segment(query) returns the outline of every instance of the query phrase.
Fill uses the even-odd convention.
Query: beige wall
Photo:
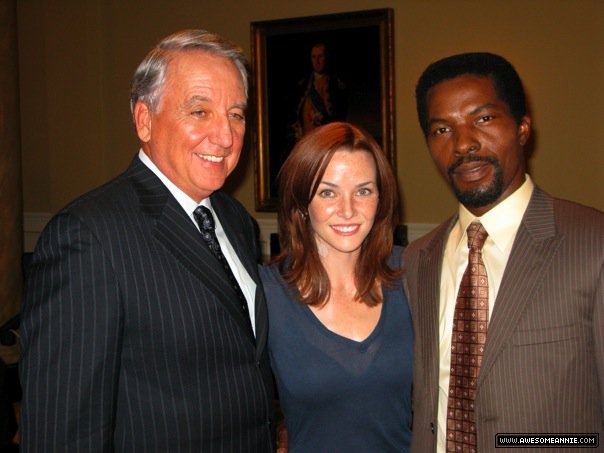
[[[404,201],[404,215],[406,223],[436,223],[453,212],[455,202],[431,164],[415,117],[413,87],[423,68],[435,59],[453,53],[476,50],[501,53],[514,63],[526,83],[532,104],[537,143],[531,165],[534,178],[545,190],[604,210],[604,151],[601,138],[604,125],[604,0],[399,0],[395,1],[363,0],[184,0],[159,1],[107,0],[20,0],[18,4],[24,205],[25,213],[54,213],[71,199],[123,171],[138,148],[129,115],[128,88],[131,74],[150,46],[169,33],[182,28],[209,28],[238,42],[250,53],[250,21],[388,7],[395,9],[395,42],[397,169]],[[275,218],[272,213],[255,213],[253,156],[250,149],[228,188],[260,219]]]

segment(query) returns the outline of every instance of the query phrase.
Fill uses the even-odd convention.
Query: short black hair
[[[427,137],[429,128],[427,99],[428,91],[437,84],[464,75],[474,75],[488,77],[492,80],[494,88],[499,98],[507,104],[514,119],[519,125],[527,110],[525,93],[521,79],[512,64],[504,58],[495,54],[483,52],[472,52],[459,54],[447,57],[430,64],[421,75],[416,86],[416,105],[419,122],[425,137]]]

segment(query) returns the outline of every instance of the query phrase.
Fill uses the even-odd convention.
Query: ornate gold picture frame
[[[377,9],[363,11],[255,22],[251,22],[252,61],[251,106],[251,136],[255,159],[256,210],[261,211],[275,211],[277,196],[276,178],[281,165],[304,130],[325,122],[344,120],[357,124],[370,132],[380,144],[393,165],[395,165],[395,125],[393,9]],[[311,74],[319,74],[323,78],[322,82],[311,82]],[[313,88],[320,83],[322,88]]]

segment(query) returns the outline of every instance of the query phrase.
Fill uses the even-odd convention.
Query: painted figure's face
[[[313,47],[311,53],[311,60],[314,72],[319,73],[324,73],[326,66],[326,62],[325,45],[320,44]]]

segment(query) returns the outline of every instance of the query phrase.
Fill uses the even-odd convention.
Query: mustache
[[[484,156],[467,155],[461,157],[456,161],[449,167],[447,172],[449,176],[452,176],[454,173],[461,165],[472,162],[486,162],[498,167],[498,160],[492,157]]]

